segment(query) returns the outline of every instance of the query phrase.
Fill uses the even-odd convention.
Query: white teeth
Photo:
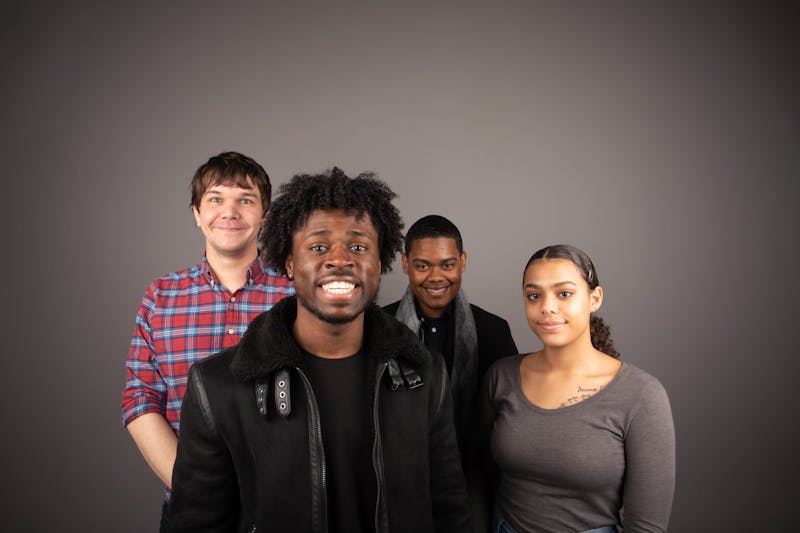
[[[329,283],[323,284],[322,287],[325,291],[334,294],[346,294],[352,291],[356,286],[352,283],[341,281],[335,281]]]
[[[444,288],[428,288],[424,289],[429,293],[434,294],[442,294],[446,291],[446,287],[442,287]]]

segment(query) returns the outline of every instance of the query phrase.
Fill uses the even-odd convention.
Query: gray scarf
[[[470,306],[464,290],[460,289],[453,302],[455,331],[454,335],[452,373],[450,377],[450,386],[454,404],[454,414],[456,428],[460,441],[468,421],[468,416],[472,411],[472,405],[477,395],[478,389],[478,348],[476,327]],[[415,308],[413,291],[408,287],[398,307],[395,317],[419,336],[421,335],[421,323]]]

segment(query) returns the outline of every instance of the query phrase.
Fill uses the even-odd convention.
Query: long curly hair
[[[590,291],[599,286],[599,280],[593,263],[585,252],[574,246],[563,244],[558,244],[545,247],[534,253],[528,261],[523,272],[527,271],[528,267],[535,261],[541,259],[565,259],[574,263],[587,283]],[[620,354],[615,348],[610,335],[610,327],[595,312],[590,315],[590,329],[591,341],[594,348],[614,358],[618,358]]]
[[[398,211],[391,201],[397,196],[383,181],[377,180],[373,172],[364,172],[353,178],[348,177],[340,168],[336,167],[325,173],[313,175],[297,174],[288,182],[279,187],[280,196],[275,200],[267,216],[266,224],[260,236],[260,246],[266,262],[281,274],[286,275],[285,263],[292,250],[294,233],[304,226],[312,211],[341,209],[358,217],[368,214],[377,232],[382,273],[390,271],[397,252],[402,250],[403,237],[402,233],[403,223]]]

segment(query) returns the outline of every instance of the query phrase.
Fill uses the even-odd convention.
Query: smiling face
[[[316,319],[331,324],[345,324],[363,317],[363,312],[367,305],[374,300],[379,287],[381,266],[379,255],[378,234],[367,213],[360,219],[342,210],[317,210],[310,214],[304,226],[293,234],[292,251],[285,264],[288,275],[293,278],[298,302],[298,320]]]
[[[451,238],[439,237],[441,238],[425,238],[414,240],[408,253],[402,256],[403,271],[409,276],[409,284],[419,306],[424,315],[431,318],[439,318],[460,290],[462,275],[466,267],[466,252],[459,253],[455,240]]]
[[[219,257],[238,259],[255,259],[257,252],[257,237],[265,216],[259,191],[248,177],[249,188],[226,185],[212,185],[202,195],[198,206],[192,208],[196,223],[206,238],[206,253],[211,261]]]
[[[597,311],[602,303],[602,288],[598,286],[591,292],[578,267],[572,261],[565,259],[538,259],[529,265],[524,274],[523,285],[526,316],[530,327],[546,348],[561,348],[583,343],[591,347],[591,341],[589,325],[591,313]]]

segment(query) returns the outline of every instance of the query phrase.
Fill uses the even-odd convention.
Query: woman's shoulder
[[[637,366],[624,361],[620,371],[619,387],[621,392],[627,396],[636,404],[643,402],[668,402],[666,390],[660,381],[654,376]]]
[[[626,381],[632,385],[637,385],[641,387],[646,387],[663,388],[663,386],[659,380],[654,376],[637,366],[623,360],[620,372],[624,374]]]
[[[489,386],[490,390],[496,391],[499,389],[505,389],[510,386],[512,387],[519,382],[519,367],[522,360],[526,354],[518,354],[516,355],[502,357],[494,361],[487,371],[483,379],[485,383]]]
[[[487,374],[498,376],[501,375],[505,375],[514,373],[518,373],[519,366],[522,360],[527,354],[518,354],[514,355],[501,357],[494,361],[487,372]]]

